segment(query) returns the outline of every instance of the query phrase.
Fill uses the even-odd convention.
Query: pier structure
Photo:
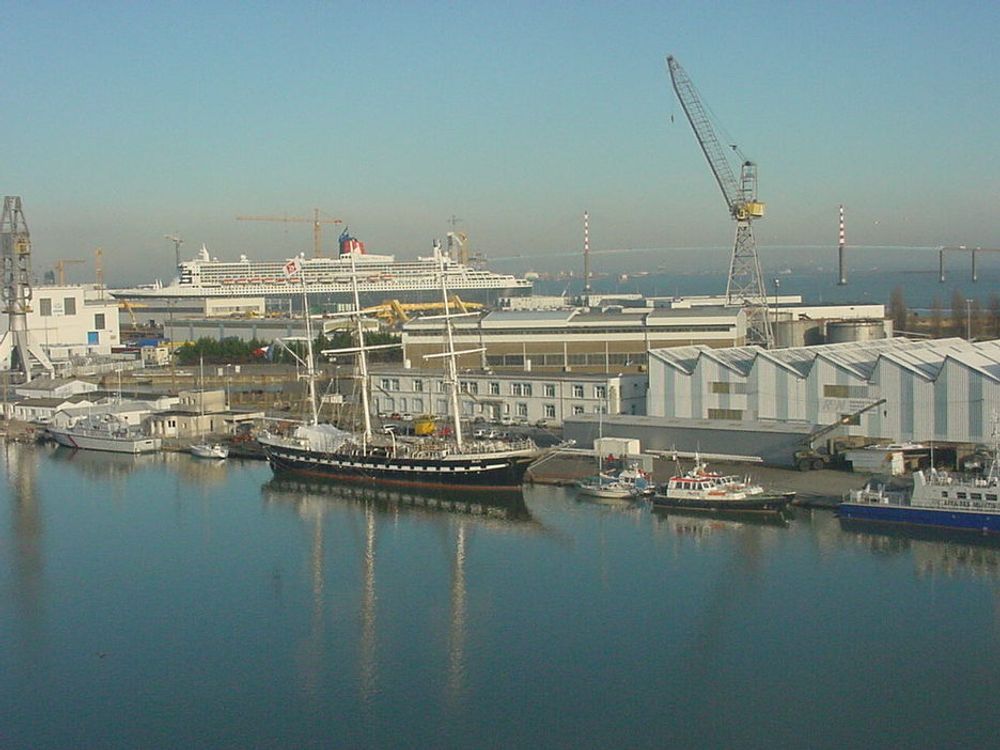
[[[945,268],[945,252],[969,252],[971,261],[971,282],[978,282],[977,259],[977,254],[985,252],[1000,252],[1000,248],[992,248],[974,247],[963,245],[958,246],[943,246],[938,249],[939,255],[939,283],[944,283],[946,279]]]

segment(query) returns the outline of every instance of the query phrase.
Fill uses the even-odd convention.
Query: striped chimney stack
[[[584,294],[589,295],[591,291],[590,279],[591,279],[590,271],[589,244],[589,212],[585,211],[583,215],[584,251]]]
[[[838,285],[847,285],[844,253],[845,251],[845,230],[844,207],[841,203],[839,210],[839,233],[838,256],[839,276]]]

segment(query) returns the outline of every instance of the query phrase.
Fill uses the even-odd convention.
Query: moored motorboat
[[[960,475],[932,468],[914,473],[912,490],[887,486],[876,481],[869,482],[864,488],[851,492],[848,499],[837,507],[837,517],[847,520],[935,527],[969,530],[984,533],[1000,533],[1000,470],[996,448],[988,472],[983,475]]]
[[[715,512],[724,512],[728,511],[777,513],[783,511],[795,497],[795,493],[770,491],[746,478],[710,471],[705,463],[696,457],[695,466],[686,473],[673,476],[654,493],[653,502],[656,506]]]
[[[616,474],[605,474],[621,483],[625,484],[631,488],[633,493],[637,497],[652,497],[655,493],[655,488],[652,475],[633,464],[629,464]]]
[[[55,441],[61,445],[75,449],[97,450],[121,453],[138,454],[158,451],[161,447],[161,440],[144,434],[140,428],[129,424],[115,414],[103,414],[87,416],[68,427],[48,426],[48,432]]]

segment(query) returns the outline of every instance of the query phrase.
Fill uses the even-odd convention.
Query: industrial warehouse
[[[1000,341],[970,342],[962,339],[916,340],[894,338],[772,350],[752,346],[720,349],[698,346],[650,350],[646,417],[610,416],[601,425],[604,435],[637,437],[652,450],[695,450],[751,458],[778,465],[794,465],[798,453],[821,437],[840,442],[842,448],[873,443],[892,444],[919,441],[971,448],[991,443],[1000,401]],[[589,416],[569,416],[565,434],[581,443],[594,438],[597,420]]]
[[[955,443],[985,443],[991,439],[993,415],[1000,404],[1000,341],[970,342],[960,339],[920,340],[892,339],[765,351],[755,346],[716,350],[693,346],[651,351],[648,414],[655,416],[743,421],[752,420],[819,425],[842,420],[844,434],[888,441],[931,440]],[[886,402],[861,414],[856,412],[882,398]]]

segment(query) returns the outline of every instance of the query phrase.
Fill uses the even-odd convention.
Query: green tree
[[[889,315],[893,322],[894,329],[897,331],[903,331],[907,330],[908,316],[908,309],[905,302],[904,293],[902,287],[897,286],[893,290],[890,297],[889,308]]]
[[[940,338],[943,334],[943,312],[941,302],[939,298],[935,296],[932,302],[930,320],[930,331],[933,338]]]
[[[203,337],[194,342],[187,343],[177,349],[175,355],[178,363],[184,365],[196,364],[202,360],[207,364],[236,364],[249,362],[259,359],[258,351],[268,346],[262,342],[255,339],[245,341],[236,337],[230,337],[219,340]]]
[[[952,334],[956,336],[964,336],[966,325],[966,317],[967,311],[966,302],[966,298],[958,288],[953,291],[951,302],[951,326]]]
[[[971,310],[971,314],[970,318],[971,322],[971,338],[975,340],[982,337],[986,322],[982,305],[978,299],[972,299]]]

